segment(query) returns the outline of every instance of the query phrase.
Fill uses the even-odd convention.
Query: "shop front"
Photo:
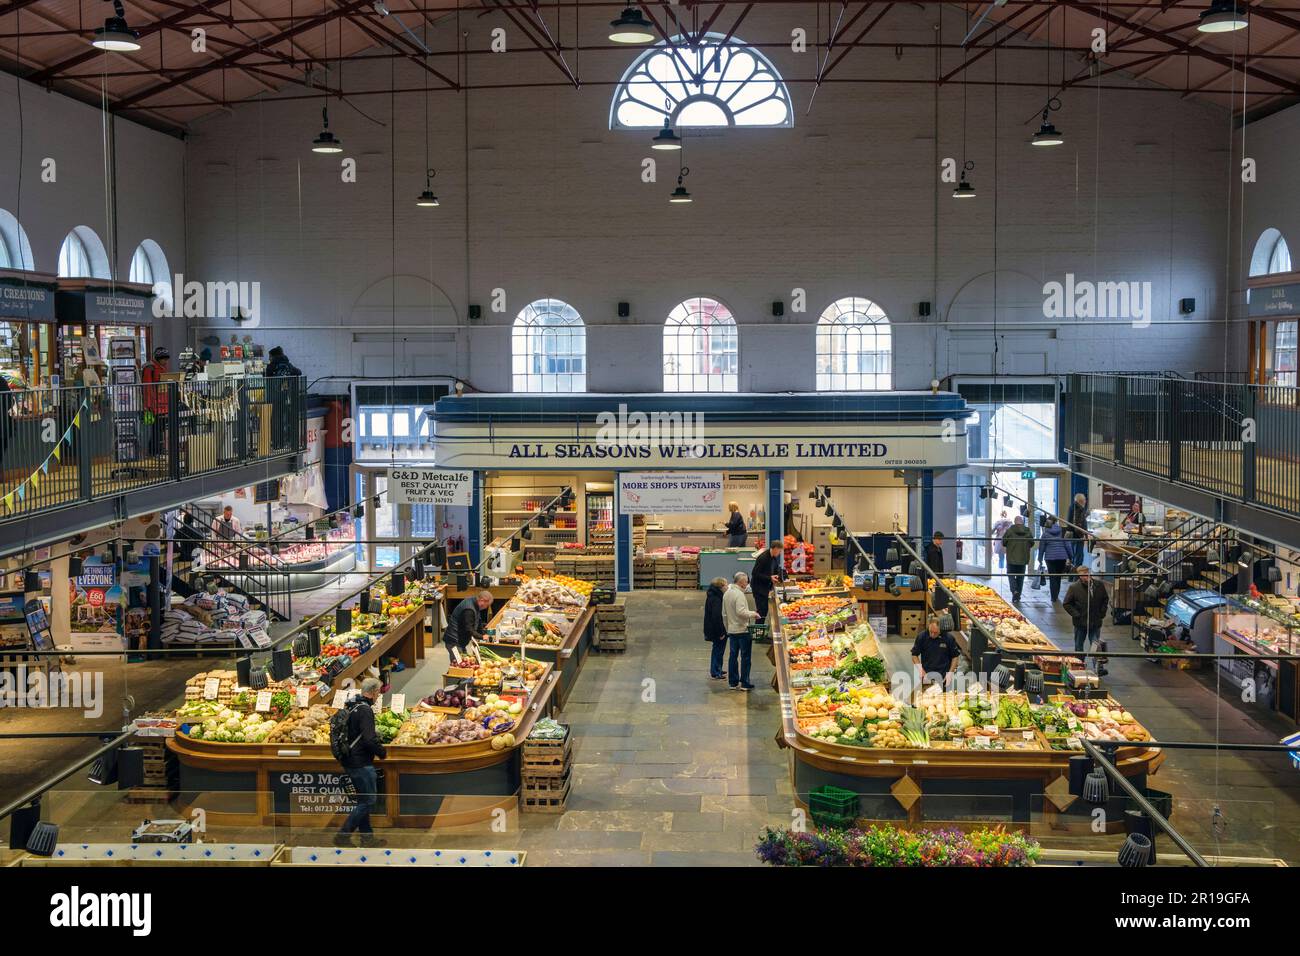
[[[39,388],[48,386],[56,370],[55,277],[22,271],[2,270],[0,274],[0,375],[10,389]]]
[[[153,312],[154,293],[151,285],[136,283],[109,283],[103,279],[58,279],[58,290],[55,295],[59,342],[59,368],[66,384],[81,384],[80,373],[90,359],[101,357],[111,368],[146,365],[152,358],[154,317]]]
[[[660,394],[527,396],[475,395],[441,397],[433,412],[437,467],[468,470],[475,474],[474,497],[469,510],[466,549],[476,567],[492,544],[518,545],[521,561],[614,584],[618,588],[697,588],[714,568],[719,573],[752,566],[752,553],[763,541],[790,536],[808,544],[797,551],[807,573],[844,569],[848,565],[826,515],[813,512],[809,493],[815,485],[832,485],[850,535],[913,530],[927,535],[934,524],[933,477],[966,464],[965,401],[957,394],[893,392],[836,395],[682,395]],[[733,503],[746,526],[744,544],[732,549],[725,529]],[[530,526],[526,539],[517,530],[567,488],[573,499]]]

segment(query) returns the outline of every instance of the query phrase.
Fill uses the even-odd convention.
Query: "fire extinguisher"
[[[963,546],[964,542],[962,539],[958,539],[955,544],[955,555],[957,560],[962,560],[963,554]]]

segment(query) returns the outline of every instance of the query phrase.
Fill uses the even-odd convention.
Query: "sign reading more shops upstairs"
[[[434,468],[389,468],[387,479],[389,504],[417,504],[459,506],[470,506],[473,501],[473,484],[474,476],[472,471],[458,471]]]
[[[1293,316],[1300,314],[1300,283],[1290,283],[1278,285],[1254,287],[1248,290],[1248,316],[1254,318]]]
[[[719,511],[723,506],[723,473],[679,472],[628,472],[619,474],[619,490],[620,512],[624,514],[675,514]]]

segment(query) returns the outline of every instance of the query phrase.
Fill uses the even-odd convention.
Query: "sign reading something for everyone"
[[[387,483],[390,504],[423,504],[461,506],[470,506],[473,501],[474,472],[431,468],[389,468]]]
[[[621,514],[667,514],[718,511],[723,508],[723,474],[714,472],[629,472],[619,474],[619,497]]]

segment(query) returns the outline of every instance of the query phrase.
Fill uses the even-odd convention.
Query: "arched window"
[[[102,242],[93,230],[85,226],[77,226],[67,235],[60,249],[58,264],[58,276],[68,278],[112,278],[108,257]]]
[[[647,50],[632,63],[615,89],[610,115],[610,129],[643,129],[660,127],[666,114],[677,127],[792,127],[793,112],[787,87],[774,66],[763,54],[737,39],[709,32],[693,47],[688,39],[680,36]]]
[[[1253,251],[1249,274],[1251,278],[1289,272],[1292,270],[1291,256],[1285,239],[1276,228],[1268,228],[1261,233]],[[1273,369],[1272,381],[1279,385],[1294,387],[1297,383],[1297,322],[1277,322],[1274,333],[1272,365]],[[1249,301],[1250,289],[1247,293]]]
[[[586,391],[585,370],[585,328],[579,313],[562,300],[547,298],[534,301],[521,310],[514,322],[512,336],[513,392],[582,392]]]
[[[1274,228],[1268,228],[1263,231],[1256,244],[1252,257],[1249,275],[1253,277],[1289,272],[1292,270],[1289,248],[1280,231]]]
[[[664,374],[664,392],[734,392],[738,390],[738,343],[736,323],[729,309],[712,298],[696,297],[681,303],[672,310],[665,324],[663,346]]]
[[[818,391],[873,390],[889,390],[892,386],[892,344],[888,317],[876,303],[862,297],[847,297],[833,302],[820,316],[816,330],[816,386]]]
[[[24,229],[15,217],[6,210],[0,208],[0,268],[30,270],[34,268],[30,243]]]
[[[128,282],[153,285],[154,293],[169,307],[172,302],[172,291],[170,270],[165,256],[159,244],[151,239],[144,239],[135,250],[130,265]]]

